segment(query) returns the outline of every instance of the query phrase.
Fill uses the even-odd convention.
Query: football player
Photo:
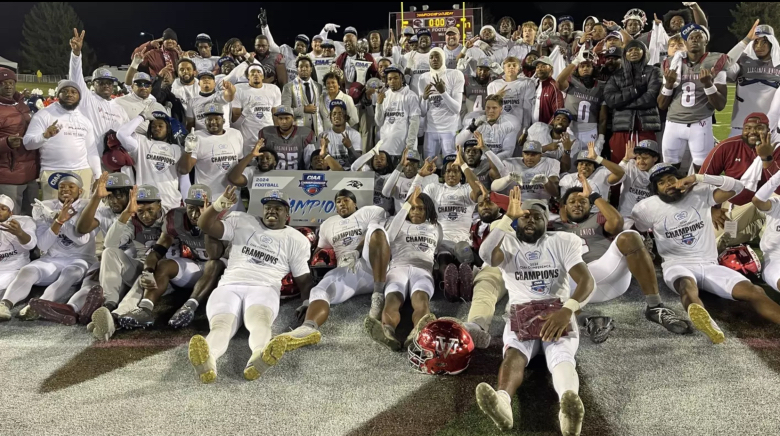
[[[0,195],[0,291],[4,292],[19,273],[20,269],[30,263],[29,252],[38,244],[35,230],[36,226],[34,221],[30,217],[13,215],[14,203],[12,199],[5,195]],[[11,316],[10,310],[13,306],[10,301],[4,300],[0,302],[0,321],[8,321]]]
[[[242,154],[248,154],[257,142],[259,131],[274,124],[273,114],[277,107],[281,106],[282,102],[281,92],[277,86],[264,84],[264,72],[262,66],[253,63],[246,68],[245,76],[249,79],[248,86],[242,86],[238,88],[236,97],[231,105],[231,122],[240,126],[239,131],[242,135],[244,141]],[[247,64],[242,63],[242,67]]]
[[[214,74],[210,72],[204,72],[197,75],[200,92],[187,102],[186,125],[187,131],[199,130],[203,131],[207,130],[206,120],[208,115],[205,109],[217,106],[221,109],[220,112],[229,112],[230,104],[234,99],[236,94],[236,88],[229,80],[222,80],[219,82],[223,91],[220,93],[216,91],[217,83]],[[223,124],[226,129],[229,127],[229,120],[223,120]]]
[[[488,96],[487,87],[491,80],[491,68],[490,63],[486,58],[477,62],[476,75],[465,77],[463,99],[463,103],[461,107],[461,126],[465,126],[465,123],[470,123],[471,119],[477,118],[485,112],[486,97]]]
[[[418,95],[407,86],[403,71],[396,66],[389,66],[384,71],[389,89],[384,91],[380,90],[377,98],[375,118],[376,125],[381,126],[379,133],[384,145],[384,149],[389,155],[396,157],[402,155],[405,148],[416,149],[417,143],[417,136],[420,129],[420,108]]]
[[[507,57],[503,62],[504,78],[492,81],[488,86],[488,95],[500,95],[503,99],[503,105],[504,113],[509,116],[513,116],[520,131],[527,129],[532,124],[536,89],[536,86],[533,80],[528,78],[519,76],[520,70],[520,62],[517,58],[511,57]]]
[[[543,147],[538,141],[528,140],[524,144],[522,158],[514,158],[506,159],[499,165],[490,160],[493,167],[491,170],[493,179],[491,189],[496,192],[505,192],[515,184],[519,184],[526,199],[541,200],[546,203],[551,198],[558,196],[558,179],[560,172],[560,162],[554,159],[543,156]]]
[[[545,156],[560,161],[561,169],[563,173],[576,171],[576,166],[571,166],[571,155],[577,156],[586,143],[581,142],[574,134],[573,130],[570,128],[574,120],[574,116],[568,109],[558,109],[550,123],[536,122],[529,129],[525,138],[545,144],[542,149]],[[601,152],[598,148],[596,152]]]
[[[780,288],[780,267],[778,267],[778,259],[780,259],[780,219],[780,197],[774,196],[774,191],[780,187],[780,171],[770,178],[768,182],[758,190],[752,200],[753,204],[761,211],[765,213],[767,222],[763,236],[760,243],[760,247],[763,253],[763,278],[765,282],[777,292]]]
[[[653,196],[640,202],[634,207],[632,215],[639,231],[653,230],[659,255],[663,257],[663,278],[668,287],[680,294],[682,303],[695,327],[707,335],[714,344],[722,343],[725,339],[724,334],[707,312],[698,296],[699,288],[725,299],[748,302],[762,317],[775,323],[780,323],[780,306],[770,299],[761,288],[736,271],[717,264],[717,251],[710,208],[731,198],[743,190],[743,183],[728,176],[692,175],[679,180],[676,176],[677,168],[667,163],[659,163],[651,169],[650,179]]]
[[[242,212],[227,212],[237,200],[236,187],[228,186],[222,195],[200,215],[198,226],[209,236],[232,244],[229,265],[209,299],[206,308],[210,329],[208,336],[194,335],[190,341],[188,356],[202,383],[213,383],[216,379],[216,360],[225,353],[230,341],[242,323],[249,329],[249,344],[252,354],[243,373],[246,380],[256,380],[282,356],[267,346],[271,338],[271,326],[279,311],[281,281],[287,274],[291,273],[303,299],[308,300],[312,284],[307,257],[300,254],[310,252],[310,241],[295,229],[285,226],[289,215],[289,203],[282,191],[270,191],[262,200],[263,208],[262,217],[255,217]]]
[[[624,230],[631,230],[634,226],[634,222],[631,216],[633,208],[637,203],[651,196],[650,191],[650,169],[661,160],[660,147],[654,140],[644,140],[636,144],[630,142],[626,144],[626,155],[620,163],[625,172],[625,176],[622,182],[620,200],[618,209],[624,221]]]
[[[592,52],[581,49],[576,58],[559,75],[557,79],[558,88],[565,94],[564,108],[576,117],[571,123],[571,127],[578,140],[583,144],[590,142],[596,142],[596,148],[599,154],[603,147],[609,113],[603,97],[604,84],[597,80],[594,63],[596,59]]]
[[[499,94],[491,94],[486,98],[484,114],[470,120],[470,124],[459,133],[456,138],[456,145],[463,146],[469,140],[478,136],[483,139],[484,145],[500,159],[511,158],[515,151],[519,131],[521,130],[516,118],[504,112],[504,98]]]
[[[577,173],[573,173],[567,174],[560,179],[560,192],[563,193],[574,187],[582,187],[581,180],[581,176],[588,180],[594,192],[604,196],[608,196],[610,187],[621,183],[625,176],[625,170],[619,165],[603,158],[596,153],[595,148],[595,143],[591,142],[588,145],[588,151],[581,152],[576,161],[577,167]],[[596,206],[594,212],[598,211]],[[565,220],[564,215],[561,219]]]
[[[265,147],[276,152],[278,159],[277,169],[283,170],[288,169],[296,170],[308,168],[310,164],[309,158],[316,149],[315,145],[315,134],[310,128],[296,125],[293,110],[286,106],[282,105],[277,107],[274,115],[279,125],[264,127],[257,136],[265,141]]]
[[[399,164],[384,184],[382,191],[383,197],[393,198],[395,202],[395,211],[397,212],[401,210],[403,203],[411,191],[411,186],[414,179],[419,175],[419,171],[424,168],[426,169],[426,175],[419,185],[422,189],[430,183],[438,183],[438,176],[434,175],[435,165],[431,159],[426,159],[423,163],[422,169],[420,166],[421,159],[419,153],[414,149],[410,149],[404,153]]]
[[[460,126],[460,115],[464,90],[464,74],[454,69],[447,69],[444,63],[446,55],[443,50],[437,47],[429,51],[429,59],[430,71],[422,74],[419,79],[420,90],[419,88],[421,113],[425,120],[424,156],[437,158],[439,155],[448,156],[455,153],[455,133]]]
[[[480,383],[476,389],[476,399],[481,410],[503,431],[513,428],[512,398],[523,381],[525,368],[531,359],[542,350],[545,354],[548,369],[552,375],[553,385],[560,401],[559,418],[562,434],[579,436],[584,415],[584,407],[578,395],[579,383],[575,358],[579,343],[574,313],[580,310],[594,290],[595,281],[581,256],[582,242],[577,236],[563,232],[546,233],[549,212],[543,203],[532,201],[521,204],[520,187],[514,187],[511,193],[507,213],[482,244],[479,255],[487,265],[500,268],[508,292],[510,305],[527,303],[537,300],[557,297],[566,302],[561,309],[545,317],[540,339],[520,341],[512,329],[511,322],[507,322],[504,331],[504,358],[499,370],[497,390],[486,383]],[[570,327],[575,332],[571,335],[562,336]],[[517,219],[517,230],[512,229],[512,223]],[[576,289],[570,290],[571,281]]]

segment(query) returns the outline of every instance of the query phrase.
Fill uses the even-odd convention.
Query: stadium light
[[[460,5],[458,4],[453,4],[452,7],[454,10],[458,10],[460,9]]]
[[[418,9],[414,6],[410,6],[409,10],[411,11],[409,12],[416,12],[417,10]]]
[[[150,36],[153,41],[155,39],[153,34],[145,32],[140,32],[140,36]]]
[[[423,11],[427,11],[429,10],[429,6],[427,5],[423,5],[422,7]]]

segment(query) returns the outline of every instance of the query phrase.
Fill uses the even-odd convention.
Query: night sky
[[[195,36],[202,32],[208,33],[221,47],[230,37],[239,37],[251,51],[254,38],[258,33],[256,17],[261,7],[266,8],[272,33],[277,42],[291,44],[295,35],[302,33],[312,36],[320,31],[325,23],[341,24],[341,30],[350,25],[356,27],[362,38],[370,30],[388,28],[388,13],[400,11],[400,2],[341,3],[279,2],[257,3],[213,2],[205,3],[132,3],[128,2],[100,3],[71,2],[86,28],[86,40],[96,52],[99,63],[114,65],[129,64],[132,50],[145,41],[139,32],[151,32],[157,39],[166,27],[172,27],[178,34],[179,42],[183,49],[194,49]],[[683,8],[681,2],[627,2],[618,4],[597,2],[534,2],[530,3],[481,3],[496,20],[506,15],[513,17],[518,24],[530,20],[538,22],[546,12],[556,15],[569,14],[574,16],[577,31],[586,16],[594,15],[620,22],[629,6],[642,8],[647,14],[650,22],[654,11],[660,17],[669,10]],[[0,55],[14,61],[21,61],[20,54],[24,17],[34,4],[3,2],[0,6],[0,14],[3,18],[0,28]],[[734,21],[729,11],[735,7],[735,2],[722,3],[706,2],[700,4],[708,16],[713,40],[709,46],[712,51],[726,52],[738,41],[726,28]],[[430,10],[451,9],[453,3],[428,3]],[[424,3],[407,3],[405,7],[416,5],[419,11]],[[339,33],[335,37],[340,41],[343,35]],[[215,43],[214,56],[219,54]]]

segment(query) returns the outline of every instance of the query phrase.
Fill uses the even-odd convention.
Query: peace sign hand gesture
[[[84,40],[85,32],[83,29],[80,35],[75,27],[73,30],[73,36],[69,41],[72,51],[75,56],[80,56],[82,49]]]

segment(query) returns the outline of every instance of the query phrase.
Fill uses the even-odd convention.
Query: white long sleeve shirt
[[[32,119],[23,141],[24,147],[28,150],[40,149],[41,171],[47,171],[64,170],[69,171],[91,169],[94,178],[98,178],[101,173],[100,157],[97,150],[93,124],[78,110],[68,111],[57,102],[37,112]],[[60,129],[58,134],[46,140],[43,135],[47,128],[53,124],[56,120]]]
[[[397,91],[388,90],[382,104],[378,104],[375,116],[375,122],[380,126],[380,136],[383,141],[382,149],[390,155],[399,156],[408,145],[416,146],[417,130],[419,126],[420,108],[417,95],[408,87],[404,87]],[[416,126],[414,122],[415,116],[417,120]]]
[[[419,81],[420,87],[419,91],[421,112],[425,119],[426,132],[435,133],[454,133],[459,129],[460,117],[465,81],[463,73],[456,70],[446,70],[445,74],[439,76],[445,84],[445,93],[440,93],[435,89],[428,99],[424,99],[425,88],[429,83],[433,83],[432,75],[437,73],[427,72],[422,74]]]
[[[36,225],[34,221],[29,217],[25,216],[11,216],[5,224],[12,220],[18,222],[24,232],[30,236],[30,241],[26,244],[22,244],[17,237],[8,232],[0,231],[0,272],[5,272],[16,271],[26,265],[30,262],[29,253],[37,244]]]
[[[513,157],[515,150],[520,129],[516,119],[509,115],[502,113],[496,121],[492,124],[485,122],[475,130],[481,133],[486,147],[500,158],[505,159]],[[474,134],[468,129],[464,127],[456,137],[456,144],[462,147],[466,141],[473,138]]]
[[[81,259],[96,263],[96,244],[95,239],[98,228],[87,234],[81,234],[76,231],[77,214],[61,226],[59,233],[55,234],[51,229],[53,218],[44,213],[39,212],[37,205],[33,209],[33,218],[36,224],[37,247],[49,257]],[[63,204],[57,199],[41,202],[48,208],[57,213],[62,210]],[[79,212],[87,203],[79,199],[71,206]]]
[[[106,132],[112,130],[116,131],[120,126],[129,120],[123,108],[116,104],[115,100],[106,100],[99,96],[88,88],[83,77],[82,64],[82,57],[71,54],[69,72],[69,79],[75,82],[78,86],[81,97],[81,101],[79,105],[78,109],[93,125],[93,132],[98,155],[102,155],[104,149],[103,142],[103,138]]]
[[[127,95],[114,100],[125,112],[129,121],[133,119],[143,112],[147,104],[152,103],[152,111],[159,111],[170,115],[168,109],[158,103],[154,97],[150,95],[147,99],[142,99],[133,93]],[[149,125],[149,121],[144,121],[136,128],[136,133],[142,134],[146,134]]]

